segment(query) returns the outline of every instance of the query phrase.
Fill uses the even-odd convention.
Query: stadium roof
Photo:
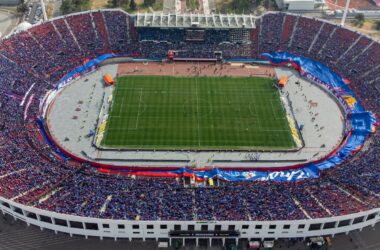
[[[159,27],[166,28],[164,27],[191,28],[218,28],[222,29],[227,28],[229,29],[234,28],[256,28],[256,20],[258,17],[251,15],[239,15],[217,14],[204,15],[200,14],[166,14],[146,13],[142,14],[138,13],[136,16],[136,27]]]

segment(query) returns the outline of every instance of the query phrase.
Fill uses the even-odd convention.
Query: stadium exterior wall
[[[210,232],[214,231],[215,225],[220,225],[222,230],[228,230],[230,226],[234,226],[236,231],[240,234],[238,237],[223,237],[217,236],[212,238],[225,238],[244,239],[259,238],[263,239],[268,238],[301,238],[326,235],[326,236],[349,232],[356,230],[361,230],[365,227],[369,226],[373,226],[380,221],[380,208],[342,216],[304,220],[282,221],[142,221],[101,219],[61,214],[19,204],[13,201],[0,197],[0,208],[3,214],[8,214],[19,220],[26,222],[28,226],[33,225],[40,227],[41,230],[48,229],[56,233],[60,232],[72,235],[81,235],[85,237],[114,238],[115,240],[119,238],[126,238],[130,240],[144,240],[149,239],[160,240],[161,239],[170,240],[169,234],[175,227],[181,226],[181,230],[187,230],[189,225],[193,225],[195,230],[201,231],[203,225],[207,225]],[[191,237],[171,237],[174,238],[189,238]],[[203,238],[201,236],[190,238]]]

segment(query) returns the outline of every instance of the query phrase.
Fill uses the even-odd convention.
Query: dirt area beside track
[[[274,67],[265,65],[250,65],[239,63],[218,64],[207,62],[179,62],[171,63],[149,62],[143,62],[139,63],[125,63],[119,64],[118,71],[118,75],[159,75],[182,76],[236,76],[247,77],[252,76],[271,77],[275,77],[275,72]]]

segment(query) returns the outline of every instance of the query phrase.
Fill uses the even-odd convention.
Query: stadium
[[[43,229],[88,237],[157,241],[182,244],[213,245],[256,240],[334,235],[373,226],[380,220],[379,135],[376,129],[380,107],[380,43],[367,36],[323,20],[279,12],[268,12],[262,16],[244,15],[141,14],[131,15],[121,10],[98,10],[59,17],[17,32],[3,39],[0,44],[0,207],[2,212]]]

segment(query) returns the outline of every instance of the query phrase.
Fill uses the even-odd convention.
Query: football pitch
[[[208,149],[223,150],[284,149],[290,149],[295,147],[286,116],[278,91],[273,85],[274,79],[251,77],[181,77],[159,76],[126,76],[117,78],[117,83],[113,93],[113,97],[102,145],[108,148],[128,149],[187,150],[204,150]]]

